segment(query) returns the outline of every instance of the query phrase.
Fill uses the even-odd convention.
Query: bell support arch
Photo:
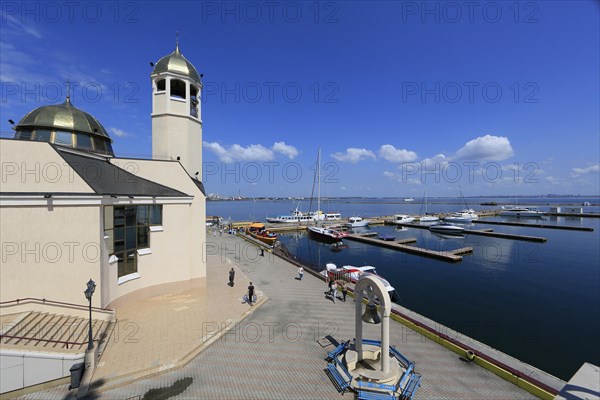
[[[355,347],[359,361],[363,361],[362,341],[363,337],[362,320],[362,301],[366,292],[370,302],[375,295],[380,299],[381,319],[381,371],[385,374],[389,374],[389,324],[391,309],[391,301],[387,291],[383,282],[376,275],[369,275],[361,278],[357,283],[355,287],[355,339]]]

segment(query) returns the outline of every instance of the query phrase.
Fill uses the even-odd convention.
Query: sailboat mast
[[[317,164],[317,170],[318,190],[317,209],[317,221],[319,221],[320,217],[319,212],[320,214],[320,195],[321,185],[320,176],[320,158],[321,150],[319,147],[318,151]]]

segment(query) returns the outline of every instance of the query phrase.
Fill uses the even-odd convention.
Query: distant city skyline
[[[468,2],[206,2],[44,3],[4,2],[1,9],[0,72],[2,137],[10,137],[12,125],[36,107],[64,102],[67,80],[71,81],[72,104],[96,117],[111,135],[116,155],[126,157],[151,157],[151,63],[174,51],[177,31],[182,54],[202,73],[203,165],[202,180],[208,192],[229,196],[311,197],[317,152],[321,148],[321,196],[422,197],[426,188],[430,197],[514,196],[523,196],[555,193],[593,195],[600,193],[600,111],[599,5],[593,1],[488,2],[479,4]]]

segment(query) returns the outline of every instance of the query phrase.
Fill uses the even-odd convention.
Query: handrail
[[[403,314],[393,308],[391,312],[419,327],[434,334],[458,347],[465,349],[467,351],[472,351],[477,356],[509,372],[518,378],[531,383],[540,388],[554,395],[558,394],[560,391],[530,376],[525,374],[486,354],[478,351],[474,348],[455,339],[408,316]]]
[[[67,350],[69,345],[69,344],[74,345],[84,345],[89,343],[89,341],[80,342],[66,341],[47,339],[27,337],[8,335],[0,334],[0,340],[5,339],[3,338],[16,339],[34,341],[40,341],[52,343],[58,343],[66,345]],[[93,339],[92,342],[99,342],[101,339]],[[5,346],[8,343],[4,343]]]
[[[14,303],[19,304],[24,301],[36,301],[41,302],[44,304],[58,305],[62,305],[81,308],[87,310],[90,308],[88,305],[84,305],[64,302],[35,298],[27,297],[29,298],[23,298],[2,302],[0,302],[0,307],[5,305],[9,305],[9,303]],[[90,307],[96,311],[103,311],[114,312],[113,309],[97,307]]]

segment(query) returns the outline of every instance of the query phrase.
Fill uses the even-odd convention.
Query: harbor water
[[[548,242],[541,243],[468,235],[457,237],[436,234],[424,229],[399,230],[392,226],[373,226],[370,231],[392,235],[398,238],[417,238],[416,246],[436,250],[448,250],[469,246],[473,247],[473,254],[464,255],[461,263],[450,263],[348,240],[344,240],[344,246],[336,248],[311,240],[303,233],[279,234],[280,241],[297,257],[323,267],[330,262],[339,265],[371,265],[396,288],[399,304],[450,328],[447,334],[468,336],[565,380],[569,379],[585,361],[600,365],[600,266],[600,218],[558,217],[545,216],[543,223],[594,228],[592,232],[478,224],[470,228],[477,229],[490,228],[497,232],[546,237]],[[288,213],[298,203],[270,201],[207,202],[207,214],[238,220],[264,220],[265,216]],[[382,199],[334,201],[322,207],[324,211],[340,211],[345,218],[353,215],[368,216],[392,215],[396,213],[419,214],[421,204],[405,204],[400,201]],[[537,204],[543,212],[552,204],[579,204],[586,201],[597,206],[583,207],[586,212],[598,212],[599,198],[535,199],[519,199],[520,205]],[[437,199],[429,204],[428,212],[451,212],[465,207],[462,199]],[[491,199],[466,199],[476,211],[489,208],[476,205]],[[503,217],[491,217],[489,221],[503,221]],[[519,220],[519,222],[536,223],[536,219]],[[308,210],[308,201],[299,208]],[[501,199],[511,205],[510,199]]]

